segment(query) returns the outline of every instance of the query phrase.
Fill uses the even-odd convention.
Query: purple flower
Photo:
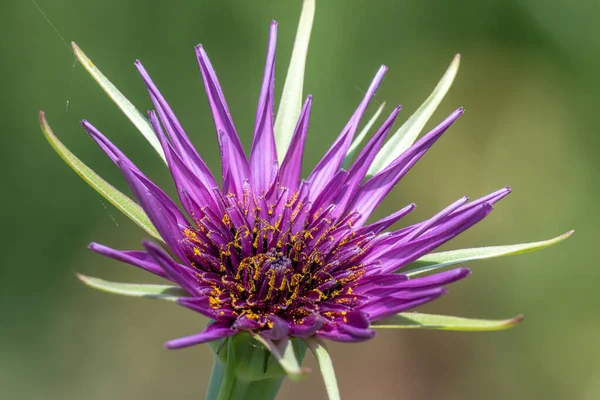
[[[149,179],[115,146],[88,121],[81,122],[86,130],[120,169],[139,203],[166,244],[167,250],[149,241],[144,242],[145,251],[120,251],[93,242],[89,248],[103,255],[141,268],[179,285],[189,296],[179,298],[178,303],[215,321],[202,332],[167,342],[167,348],[181,348],[230,336],[246,330],[273,341],[291,337],[315,337],[345,342],[362,341],[373,337],[372,323],[435,300],[447,292],[446,285],[466,277],[470,271],[464,267],[412,279],[401,272],[403,268],[482,220],[492,211],[492,205],[511,191],[505,188],[472,202],[463,197],[426,221],[389,232],[385,231],[416,207],[411,204],[376,222],[368,223],[372,213],[399,181],[464,111],[461,107],[372,177],[367,174],[401,108],[396,107],[346,171],[342,166],[360,122],[388,68],[381,66],[365,96],[336,140],[307,178],[301,179],[301,168],[312,103],[311,95],[306,99],[288,149],[279,162],[274,133],[274,98],[273,94],[277,24],[272,22],[265,70],[258,105],[253,141],[249,157],[244,152],[215,72],[203,47],[195,49],[214,121],[222,160],[222,181],[221,186],[190,141],[172,110],[140,62],[136,62],[156,110],[149,112],[149,120],[160,142],[176,187],[182,208]]]

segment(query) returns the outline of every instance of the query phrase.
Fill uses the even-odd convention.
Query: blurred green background
[[[600,345],[598,239],[598,117],[600,81],[600,3],[592,0],[448,0],[319,0],[309,56],[305,92],[315,95],[305,168],[307,172],[330,145],[353,111],[381,63],[391,68],[375,100],[404,106],[402,121],[426,98],[456,52],[462,53],[461,71],[430,126],[462,104],[467,111],[392,193],[377,215],[414,201],[420,206],[406,222],[424,219],[464,194],[476,197],[510,184],[514,191],[487,220],[451,243],[452,248],[542,240],[575,228],[575,236],[558,246],[538,253],[471,264],[475,274],[450,288],[452,293],[421,310],[473,317],[504,318],[524,312],[527,320],[514,330],[492,333],[385,331],[368,343],[330,346],[344,399],[598,399],[600,395]],[[150,147],[75,60],[71,52],[30,0],[1,0],[0,20],[2,145],[0,149],[2,168],[2,256],[0,303],[0,399],[203,399],[212,360],[207,345],[181,351],[165,351],[163,341],[202,329],[206,320],[173,304],[114,296],[87,289],[74,278],[75,271],[122,281],[152,281],[149,276],[85,250],[93,240],[119,248],[138,248],[145,234],[92,190],[59,159],[40,133],[37,112],[44,109],[56,133],[73,152],[120,189],[128,192],[121,175],[77,123],[85,117],[95,124],[157,182],[172,191],[170,177]],[[75,40],[102,71],[142,110],[151,105],[132,61],[141,59],[169,101],[209,166],[219,171],[217,144],[192,46],[203,42],[216,68],[245,146],[250,145],[270,19],[279,23],[277,90],[281,91],[299,15],[300,1],[36,0],[67,41]],[[314,372],[303,384],[285,383],[280,399],[326,398],[314,360],[307,358]]]

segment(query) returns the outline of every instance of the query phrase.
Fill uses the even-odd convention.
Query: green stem
[[[264,379],[253,382],[248,382],[235,376],[235,372],[233,368],[229,368],[220,361],[218,357],[215,357],[213,368],[209,383],[209,388],[206,396],[206,400],[270,400],[275,398],[283,381],[283,378],[277,379]]]
[[[221,361],[215,355],[213,367],[210,378],[208,390],[206,397],[206,400],[212,400],[218,398],[219,394],[225,373],[225,367]]]
[[[225,365],[216,354],[209,384],[209,388],[207,393],[206,400],[229,400],[238,399],[244,388],[240,387],[240,382],[236,378],[234,354],[232,350],[232,343],[229,339],[227,342],[227,350],[229,357]]]
[[[275,399],[279,391],[280,386],[283,382],[283,378],[266,379],[258,381],[253,382],[248,386],[245,397],[240,398],[246,400],[260,400]]]
[[[213,367],[205,400],[274,400],[284,379],[285,374],[275,359],[269,354],[267,349],[259,344],[255,345],[251,337],[237,336],[215,344],[211,347],[215,355]],[[303,341],[297,340],[294,347],[296,357],[301,364],[306,352],[306,345]]]

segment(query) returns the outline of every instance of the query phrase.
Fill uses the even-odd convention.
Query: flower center
[[[309,316],[334,317],[337,310],[342,314],[346,305],[350,307],[357,297],[352,294],[355,282],[366,272],[360,260],[369,244],[370,237],[357,235],[352,227],[353,215],[336,222],[325,213],[311,211],[297,196],[291,196],[288,202],[277,201],[253,208],[232,202],[222,218],[207,211],[203,218],[195,221],[198,229],[189,229],[185,232],[191,246],[189,260],[198,270],[198,276],[210,286],[210,307],[223,312],[224,318],[243,318],[256,324],[255,329],[271,327],[273,316],[297,322]]]
[[[246,278],[245,270],[249,267],[249,275],[253,275],[256,281],[249,285],[246,302],[251,299],[250,306],[257,304],[257,299],[264,311],[268,310],[273,311],[289,306],[289,299],[285,300],[287,296],[291,291],[295,297],[299,288],[301,277],[297,275],[294,280],[294,271],[291,260],[279,252],[272,250],[267,253],[256,255],[243,260],[238,271],[237,279]]]

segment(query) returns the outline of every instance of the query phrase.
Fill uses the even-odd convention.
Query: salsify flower
[[[406,313],[447,293],[446,286],[470,275],[465,266],[431,274],[424,273],[461,262],[543,248],[562,239],[567,235],[546,242],[428,254],[489,215],[494,204],[511,192],[508,186],[471,202],[465,196],[423,222],[392,230],[388,230],[416,207],[411,203],[379,221],[370,222],[370,216],[395,185],[464,112],[460,107],[413,145],[413,141],[449,87],[458,66],[458,56],[426,104],[383,145],[401,108],[397,105],[360,152],[359,144],[383,108],[368,122],[365,130],[354,140],[361,121],[388,68],[382,66],[339,136],[305,180],[301,174],[312,103],[309,95],[298,112],[280,111],[288,121],[274,123],[274,81],[277,23],[271,23],[266,62],[250,155],[244,152],[213,66],[201,44],[195,50],[217,133],[222,163],[221,185],[191,143],[177,117],[139,60],[135,63],[148,90],[155,110],[148,113],[150,136],[146,121],[135,115],[127,101],[75,46],[76,55],[119,105],[131,116],[164,158],[176,186],[181,207],[167,195],[89,121],[81,121],[84,128],[122,172],[143,211],[136,214],[135,204],[111,187],[98,187],[99,178],[64,148],[41,119],[45,132],[66,160],[95,187],[138,222],[161,243],[143,241],[145,251],[119,250],[92,242],[90,249],[100,254],[143,269],[172,282],[173,286],[121,286],[83,276],[86,283],[114,292],[174,299],[182,306],[208,317],[212,322],[200,332],[166,342],[166,348],[177,349],[207,342],[219,343],[213,347],[223,366],[243,360],[244,349],[256,348],[243,338],[254,338],[262,343],[290,376],[302,375],[297,358],[303,355],[297,339],[307,342],[324,366],[329,364],[321,339],[343,342],[370,340],[375,334],[374,327],[422,327],[483,330],[509,327],[520,321],[520,317],[502,321],[474,320]],[[251,372],[238,368],[231,379],[250,382],[272,377],[262,354],[255,369],[256,353],[245,361]],[[292,67],[300,65],[301,77],[305,53],[312,16],[305,6],[304,24],[300,26]],[[233,398],[236,391],[219,380],[212,394]],[[292,100],[295,82],[288,74],[284,96]],[[275,379],[273,389],[260,388],[256,398],[269,398],[268,390],[275,392],[281,380]],[[329,396],[339,396],[329,376]],[[239,337],[235,342],[225,338]]]

